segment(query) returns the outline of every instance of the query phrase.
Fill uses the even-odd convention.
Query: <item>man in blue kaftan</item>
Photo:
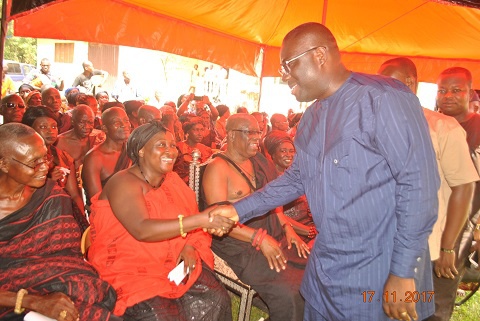
[[[343,66],[335,39],[329,30],[321,24],[307,23],[292,30],[284,39],[281,51],[283,81],[287,82],[298,101],[314,101],[302,117],[295,140],[297,154],[291,167],[281,176],[250,196],[228,207],[221,207],[212,213],[238,217],[243,222],[306,194],[318,232],[317,238],[306,269],[301,290],[306,302],[304,320],[355,321],[423,319],[434,313],[434,298],[430,259],[427,240],[437,216],[439,178],[433,149],[427,125],[418,99],[406,86],[391,79],[351,72]]]

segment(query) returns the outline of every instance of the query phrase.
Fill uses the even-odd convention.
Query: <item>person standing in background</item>
[[[64,90],[64,80],[60,77],[51,73],[51,63],[47,58],[43,58],[40,63],[40,70],[36,69],[32,69],[28,75],[23,79],[23,83],[29,84],[37,88],[41,88],[44,86],[53,87],[60,91]]]
[[[446,115],[453,117],[466,132],[466,139],[470,154],[474,159],[478,172],[478,150],[480,146],[480,115],[476,113],[469,111],[469,106],[470,98],[473,93],[472,87],[472,76],[469,70],[462,67],[452,67],[441,72],[438,78],[437,83],[438,88],[436,100],[436,104],[441,112]],[[465,263],[472,243],[474,224],[479,216],[480,204],[480,182],[477,181],[476,184],[468,220],[463,226],[461,235],[457,238],[454,247],[455,253],[459,253],[456,258],[455,267],[458,273],[448,278],[439,277],[434,279],[436,308],[434,316],[428,319],[429,321],[438,320],[449,320],[453,312],[457,289],[466,268]],[[462,164],[462,166],[468,166],[468,164]],[[437,272],[437,276],[441,274]]]
[[[95,86],[99,86],[103,84],[108,77],[108,72],[101,70],[94,69],[92,62],[88,61],[84,61],[82,65],[84,71],[76,77],[71,87],[78,87],[82,88],[83,92],[89,94],[95,94],[94,91]],[[101,77],[98,80],[92,81],[93,76],[97,76]]]

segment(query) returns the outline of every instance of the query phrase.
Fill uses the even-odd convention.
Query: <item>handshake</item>
[[[215,205],[208,208],[200,214],[208,214],[208,224],[202,228],[204,231],[217,236],[222,236],[225,234],[229,233],[231,229],[235,226],[239,219],[239,217],[233,205]]]

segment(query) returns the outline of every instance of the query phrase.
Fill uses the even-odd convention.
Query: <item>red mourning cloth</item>
[[[211,242],[211,236],[200,229],[189,232],[185,239],[179,236],[157,242],[140,242],[129,233],[115,215],[108,200],[100,200],[98,193],[92,197],[92,212],[90,217],[92,229],[91,236],[92,243],[89,249],[89,261],[95,266],[102,278],[111,283],[117,292],[118,298],[115,308],[115,314],[122,315],[126,309],[138,303],[156,296],[173,299],[182,297],[194,284],[202,272],[202,260],[213,270],[213,255],[210,248]],[[198,210],[193,190],[186,186],[176,173],[167,173],[163,184],[157,189],[152,189],[144,195],[149,218],[163,220],[178,220],[178,215],[182,214],[186,217],[196,214]],[[197,263],[195,269],[190,273],[187,282],[177,285],[168,279],[168,274],[177,264],[177,260],[185,245],[190,245],[195,248]]]

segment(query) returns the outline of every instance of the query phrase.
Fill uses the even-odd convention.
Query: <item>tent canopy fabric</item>
[[[31,8],[18,8],[19,0],[12,0],[12,17],[15,22],[15,36],[76,40],[139,47],[163,51],[208,61],[252,75],[263,76],[278,76],[279,56],[282,39],[292,29],[303,22],[315,21],[325,24],[335,35],[345,64],[349,69],[360,72],[375,73],[382,62],[393,57],[402,56],[410,57],[417,65],[420,81],[435,82],[440,71],[453,66],[462,66],[471,70],[476,84],[480,85],[480,9],[450,4],[446,1],[420,0],[274,0],[177,0],[173,2],[165,0],[30,0]]]

